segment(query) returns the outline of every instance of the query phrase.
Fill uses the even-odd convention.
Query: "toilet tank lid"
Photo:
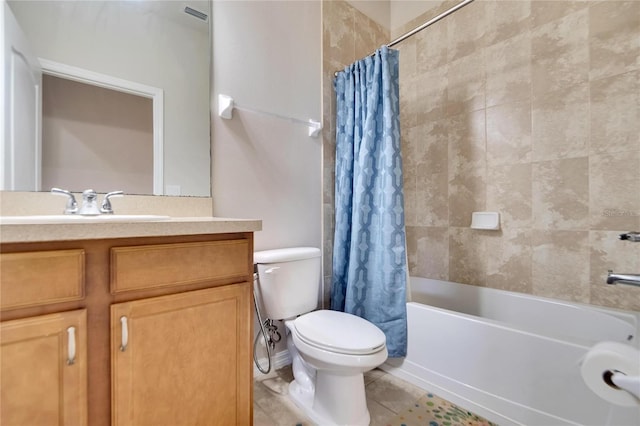
[[[277,249],[254,252],[254,264],[263,264],[284,262],[308,259],[313,258],[320,257],[320,249],[313,247],[293,247],[289,248]]]

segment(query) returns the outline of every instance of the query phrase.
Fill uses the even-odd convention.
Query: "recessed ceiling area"
[[[386,1],[368,0],[347,0],[348,3],[385,28],[390,30],[392,38],[398,35],[405,24],[435,7],[440,6],[444,1],[430,0],[426,1],[404,0],[390,0]]]

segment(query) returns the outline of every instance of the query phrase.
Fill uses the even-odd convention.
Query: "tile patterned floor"
[[[429,425],[430,426],[496,426],[496,425],[479,416],[437,396],[431,393],[427,393],[417,401],[406,408],[392,419],[386,423],[389,426]]]
[[[371,417],[371,426],[496,426],[489,422],[436,396],[379,369],[376,369],[365,374],[365,382],[368,405]],[[315,425],[286,397],[287,385],[293,378],[290,367],[285,367],[266,376],[261,375],[256,377],[254,383],[254,426],[308,426]]]

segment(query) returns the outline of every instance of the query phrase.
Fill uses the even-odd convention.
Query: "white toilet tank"
[[[311,247],[287,248],[254,252],[254,263],[257,267],[259,282],[259,291],[264,305],[266,317],[274,320],[291,318],[312,311],[317,307],[320,287],[320,272],[321,254],[320,249]]]

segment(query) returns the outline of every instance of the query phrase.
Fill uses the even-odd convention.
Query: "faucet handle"
[[[115,197],[121,197],[125,194],[124,193],[123,191],[114,191],[106,194],[102,203],[100,211],[105,214],[112,214],[114,213],[111,205],[110,198]]]
[[[64,210],[64,214],[76,214],[78,211],[78,206],[76,200],[74,196],[70,191],[53,187],[55,188],[51,188],[51,193],[55,195],[62,195],[68,197],[66,205]]]

